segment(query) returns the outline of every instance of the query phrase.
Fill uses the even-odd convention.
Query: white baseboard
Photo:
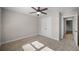
[[[36,34],[32,34],[34,35],[22,36],[15,39],[3,42],[0,44],[5,44],[11,42],[18,40],[25,39],[23,38],[27,38],[38,35]]]
[[[39,33],[39,35],[52,39],[59,41],[59,39],[50,37],[51,36],[47,36]]]
[[[5,44],[11,42],[22,39],[27,38],[34,36],[39,35],[52,39],[59,41],[60,40],[55,39],[57,38],[52,38],[44,35],[42,34],[32,34],[34,35],[22,36],[15,39],[3,42],[2,41],[0,45]]]

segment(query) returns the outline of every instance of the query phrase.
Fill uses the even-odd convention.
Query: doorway
[[[62,33],[61,32],[62,36],[61,35],[62,39],[61,42],[66,45],[71,47],[72,45],[74,48],[75,44],[74,33],[74,27],[75,21],[74,23],[75,17],[73,16],[69,16],[71,17],[63,17],[62,21],[61,25],[62,23],[61,27],[62,31],[61,29]]]
[[[73,22],[74,18],[72,17],[68,17],[64,18],[64,39],[69,40],[73,40]]]
[[[79,29],[78,28],[79,28],[79,26],[78,25],[79,23],[78,23],[79,21],[78,21],[78,14],[75,14],[75,15],[70,15],[70,16],[61,16],[60,20],[61,19],[61,21],[60,21],[60,40],[63,41],[65,40],[65,42],[68,42],[70,44],[70,42],[71,42],[72,45],[74,46],[79,46],[78,44],[78,39],[79,38],[78,36],[79,34],[78,31]],[[69,30],[67,31],[66,27],[67,27],[67,24],[71,23],[71,25],[70,24],[72,30],[69,31]],[[71,33],[71,35],[68,35],[68,33]],[[70,40],[68,41],[68,39]],[[69,41],[71,41],[69,42]],[[74,43],[74,44],[73,44]]]
[[[65,18],[64,21],[64,39],[70,40],[74,39],[72,38],[73,36],[73,20],[68,18]]]

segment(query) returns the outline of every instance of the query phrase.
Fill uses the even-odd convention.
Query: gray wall
[[[11,11],[7,11],[9,10],[2,9],[2,26],[3,30],[2,37],[2,43],[13,41],[17,39],[20,39],[26,37],[37,35],[37,19],[38,18],[27,15],[18,13]]]
[[[1,44],[1,7],[0,9],[0,46]]]

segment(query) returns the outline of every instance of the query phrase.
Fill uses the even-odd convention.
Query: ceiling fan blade
[[[41,13],[47,15],[47,13],[41,11]]]
[[[48,8],[45,8],[40,11],[43,11],[48,10]]]
[[[38,7],[38,10],[40,10],[40,7]]]
[[[30,14],[35,13],[37,12],[30,12]]]
[[[33,7],[31,8],[37,11],[37,9]]]

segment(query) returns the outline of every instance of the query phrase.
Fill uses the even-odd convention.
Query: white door
[[[73,24],[73,38],[75,42],[76,46],[78,46],[78,17],[77,13],[74,17]]]
[[[41,23],[40,30],[41,34],[48,37],[49,35],[50,37],[51,31],[51,17],[47,18],[45,18],[41,19]]]

